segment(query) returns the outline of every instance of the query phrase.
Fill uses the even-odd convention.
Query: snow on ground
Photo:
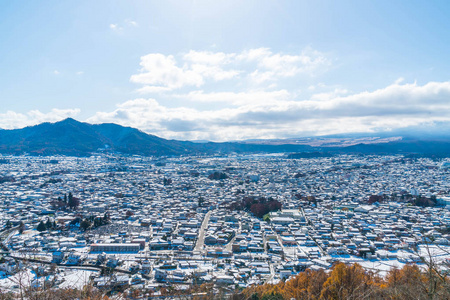
[[[405,264],[398,261],[399,260],[393,259],[387,259],[383,260],[375,260],[371,261],[367,260],[362,260],[357,263],[367,270],[370,270],[374,272],[383,277],[385,277],[390,270],[394,268],[396,268],[401,269]]]
[[[362,264],[360,263],[364,261],[364,259],[358,256],[346,254],[342,254],[344,255],[331,255],[329,256],[338,261],[340,261],[346,263],[357,263]]]
[[[19,272],[12,276],[3,276],[0,280],[0,289],[15,290],[19,290],[20,286],[24,287],[29,286],[35,277],[35,274],[29,269],[24,269],[23,271]]]
[[[439,263],[443,262],[446,258],[450,258],[450,246],[446,245],[419,245],[418,249],[419,253],[420,256],[427,260],[428,260],[430,256],[438,263]]]
[[[89,282],[89,278],[91,275],[98,274],[98,271],[89,270],[71,269],[64,269],[57,275],[65,280],[61,283],[60,288],[66,288],[68,287],[73,288],[81,288]],[[0,289],[4,289],[16,291],[22,286],[25,287],[30,286],[36,277],[34,273],[29,269],[25,269],[25,270],[16,274],[12,276],[4,276],[0,278]]]
[[[73,269],[65,269],[64,271],[59,274],[63,279],[64,277],[64,282],[59,286],[62,288],[76,288],[80,289],[84,286],[89,283],[89,277],[92,275],[97,275],[98,271],[87,270]]]
[[[316,246],[299,246],[295,247],[285,247],[285,249],[291,249],[290,251],[294,252],[294,248],[296,248],[295,251],[297,251],[297,254],[301,253],[306,255],[310,253],[311,252],[316,252],[316,251],[320,253],[320,248]]]

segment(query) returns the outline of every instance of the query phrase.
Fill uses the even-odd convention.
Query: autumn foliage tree
[[[450,280],[441,276],[430,269],[423,271],[416,265],[406,265],[401,269],[391,269],[384,278],[373,272],[366,270],[358,264],[347,265],[343,263],[337,263],[328,274],[323,270],[312,270],[308,269],[285,282],[282,281],[276,285],[268,284],[247,287],[242,293],[234,295],[231,299],[252,299],[256,300],[267,299],[309,299],[313,300],[350,299],[395,299],[399,300],[418,299],[450,299]]]
[[[374,291],[371,283],[371,279],[374,275],[367,272],[358,264],[355,264],[348,266],[343,263],[335,265],[331,273],[323,285],[321,295],[322,299],[360,299],[367,298]]]
[[[297,276],[290,280],[286,282],[283,294],[285,298],[306,299],[319,299],[321,294],[323,284],[324,284],[327,279],[327,274],[322,270],[314,271],[307,269],[306,271],[301,273]]]
[[[258,218],[262,218],[266,214],[272,211],[276,211],[281,209],[282,203],[270,197],[266,199],[265,197],[246,196],[240,201],[234,202],[228,207],[232,210],[244,210],[249,211]]]

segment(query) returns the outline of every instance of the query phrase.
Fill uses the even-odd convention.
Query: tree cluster
[[[299,178],[306,177],[306,174],[305,173],[301,173],[299,172],[295,174],[294,177],[294,178],[298,179]]]
[[[318,201],[317,200],[315,196],[311,195],[307,196],[297,193],[293,195],[298,199],[304,201],[309,202],[309,204],[313,204],[317,206]]]
[[[217,172],[217,171],[213,173],[208,176],[209,179],[212,180],[220,180],[227,179],[228,177],[228,175],[222,172]]]
[[[104,291],[100,291],[91,284],[89,284],[80,289],[71,287],[63,288],[55,288],[52,281],[39,287],[29,286],[28,278],[23,278],[15,281],[19,287],[19,292],[8,291],[10,289],[4,289],[0,290],[0,299],[3,300],[26,299],[31,300],[71,300],[75,299],[84,300],[109,300],[110,298],[106,296]]]
[[[437,201],[436,196],[432,196],[429,198],[422,196],[418,195],[413,201],[413,203],[415,206],[426,207],[434,207],[437,205]]]
[[[433,268],[423,271],[416,265],[406,265],[401,269],[392,268],[384,278],[371,271],[366,270],[357,264],[349,265],[337,263],[328,274],[323,270],[312,270],[308,269],[290,280],[275,285],[269,284],[248,287],[239,294],[235,294],[232,298],[237,300],[242,299],[338,299],[417,299],[450,299],[450,280],[438,273]]]
[[[0,177],[0,184],[7,182],[14,182],[16,181],[14,177],[12,176],[4,176]]]
[[[379,195],[371,195],[368,200],[368,204],[372,204],[377,202],[379,203],[383,202],[384,199],[383,196]]]
[[[51,203],[53,208],[56,209],[66,209],[68,208],[73,209],[77,209],[80,203],[80,199],[76,197],[75,198],[71,192],[67,193],[69,194],[64,194],[64,198],[58,197],[57,200],[56,200]]]
[[[48,180],[39,186],[41,187],[39,188],[43,188],[51,184],[60,183],[62,182],[62,179],[56,178],[52,178]]]
[[[428,197],[421,195],[412,195],[408,193],[402,193],[401,195],[393,194],[391,196],[391,201],[397,201],[402,202],[409,203],[416,206],[425,207],[434,207],[438,205],[437,199],[435,195],[430,195],[432,196]]]
[[[250,211],[254,215],[259,218],[261,218],[268,213],[274,211],[280,210],[282,206],[282,203],[270,197],[266,199],[265,197],[245,196],[241,201],[233,202],[230,206],[230,210],[243,210]]]
[[[100,226],[104,225],[109,224],[109,218],[108,214],[105,213],[103,217],[99,216],[89,216],[84,218],[84,219],[80,216],[79,216],[70,222],[71,227],[72,226],[76,226],[79,224],[80,228],[85,231],[91,228],[94,229]]]
[[[127,210],[125,215],[126,219],[127,219],[133,216],[134,214],[131,210]]]
[[[47,221],[45,223],[42,221],[41,220],[36,229],[37,231],[42,232],[47,230],[56,229],[57,227],[57,225],[55,221],[50,221],[50,219],[47,219]]]

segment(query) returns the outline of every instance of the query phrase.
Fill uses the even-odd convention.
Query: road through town
[[[200,229],[199,232],[198,237],[196,243],[196,247],[195,245],[194,251],[201,251],[203,248],[205,235],[205,230],[208,226],[209,220],[212,212],[210,210],[205,216]]]

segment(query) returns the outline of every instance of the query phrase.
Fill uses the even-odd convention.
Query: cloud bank
[[[202,102],[207,101],[215,102],[227,99],[233,103],[234,107],[211,110],[203,110],[186,107],[171,108],[160,104],[157,100],[150,98],[141,98],[127,101],[118,105],[116,109],[110,112],[100,112],[87,120],[94,123],[109,122],[117,122],[124,125],[131,126],[168,138],[187,139],[206,139],[219,141],[254,138],[274,138],[352,132],[365,132],[391,129],[410,126],[433,121],[450,121],[450,82],[430,82],[424,85],[396,83],[381,89],[342,96],[340,92],[317,96],[306,100],[296,99],[292,94],[285,90],[270,92],[212,93],[195,92],[186,95],[196,101]]]
[[[264,138],[285,138],[338,133],[382,131],[433,122],[450,121],[450,82],[406,83],[402,77],[389,86],[369,91],[355,92],[341,86],[323,84],[321,77],[332,65],[333,59],[322,53],[310,48],[291,54],[275,52],[268,48],[256,48],[232,53],[205,51],[193,51],[171,55],[152,53],[140,57],[140,70],[129,78],[135,86],[137,95],[113,108],[97,112],[85,121],[93,123],[111,122],[138,128],[146,132],[166,138],[192,140],[196,139],[218,141]],[[48,121],[56,121],[79,114],[79,109],[54,109],[49,112],[32,111],[25,113],[6,112],[0,115],[0,128],[16,128]]]
[[[70,117],[74,118],[80,113],[80,109],[76,108],[72,109],[58,109],[54,108],[50,112],[44,113],[38,110],[32,110],[25,113],[19,113],[12,111],[8,111],[5,113],[0,113],[0,128],[5,129],[11,129],[22,128],[28,126],[34,125],[45,122],[55,122]]]

